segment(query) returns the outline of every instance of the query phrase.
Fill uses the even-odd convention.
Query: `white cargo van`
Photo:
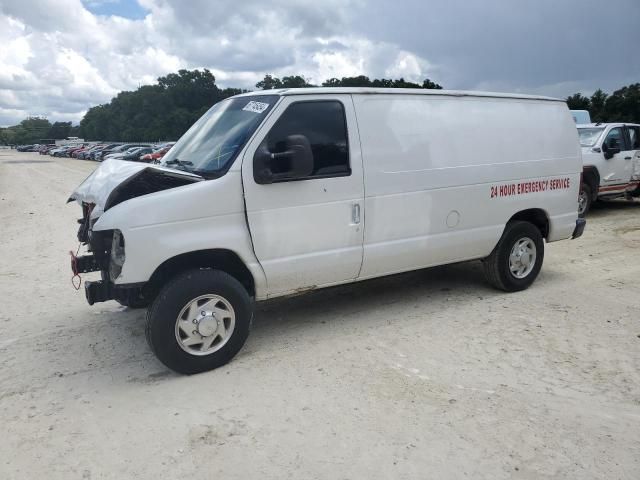
[[[89,304],[112,299],[135,308],[149,305],[146,333],[150,346],[162,362],[178,372],[194,373],[224,365],[240,350],[248,335],[255,301],[448,263],[482,259],[488,282],[505,291],[525,290],[534,280],[542,267],[545,240],[549,242],[580,236],[585,225],[576,212],[582,165],[577,130],[565,102],[549,98],[502,94],[420,90],[314,88],[264,91],[236,96],[214,105],[167,153],[160,167],[112,160],[101,165],[71,196],[84,209],[78,236],[91,253],[71,260],[74,273],[101,271],[103,280],[84,284]]]
[[[584,167],[583,180],[579,200],[579,214],[583,217],[588,211],[593,201],[597,199],[629,198],[640,197],[640,125],[636,124],[614,123],[595,123],[597,124],[578,125]]]
[[[591,123],[590,113],[586,110],[570,110],[571,113],[575,123],[578,124],[587,124]]]

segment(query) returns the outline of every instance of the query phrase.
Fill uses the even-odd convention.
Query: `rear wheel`
[[[191,270],[176,277],[161,290],[147,313],[146,335],[148,343],[160,361],[176,372],[187,374],[197,373],[217,368],[229,362],[243,346],[248,336],[253,313],[253,303],[246,290],[239,281],[224,272],[216,270]]]
[[[523,221],[508,223],[500,240],[490,255],[483,262],[485,275],[489,283],[499,289],[510,292],[523,290],[529,287],[537,277],[542,266],[544,255],[544,241],[539,229],[531,223]]]
[[[578,213],[579,217],[585,217],[587,213],[590,209],[592,202],[592,190],[589,184],[585,183],[582,183],[581,186],[578,199]]]

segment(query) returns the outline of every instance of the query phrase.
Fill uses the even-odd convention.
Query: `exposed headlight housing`
[[[125,241],[121,231],[116,229],[113,233],[111,251],[111,257],[109,269],[109,273],[111,281],[115,281],[120,275],[125,259]]]

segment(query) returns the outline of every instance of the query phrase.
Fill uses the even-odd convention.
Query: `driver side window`
[[[297,136],[301,135],[308,139],[313,157],[313,169],[309,178],[347,176],[351,174],[349,159],[348,140],[345,111],[341,102],[333,100],[325,101],[303,101],[292,103],[277,121],[268,134],[266,140],[269,152],[278,154],[287,150],[287,138],[293,135]]]
[[[607,148],[612,149],[617,148],[623,150],[624,145],[623,141],[623,137],[622,128],[616,127],[609,131],[603,143]]]

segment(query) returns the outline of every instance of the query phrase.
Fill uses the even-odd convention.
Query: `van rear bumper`
[[[576,225],[572,235],[572,239],[574,239],[578,238],[582,235],[586,225],[586,220],[583,218],[578,218],[576,221]]]

